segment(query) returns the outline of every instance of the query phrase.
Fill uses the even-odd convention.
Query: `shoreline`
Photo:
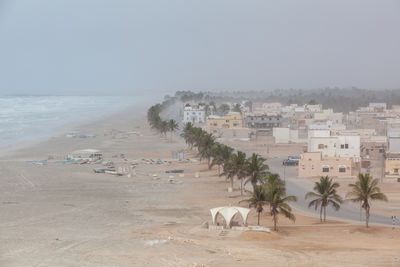
[[[4,158],[5,156],[9,156],[22,150],[26,150],[28,149],[49,141],[54,138],[64,136],[69,133],[74,132],[80,129],[98,124],[105,120],[109,120],[123,115],[127,112],[140,112],[144,109],[141,107],[136,107],[132,105],[132,106],[124,108],[120,110],[94,118],[74,123],[67,123],[63,125],[56,127],[51,130],[55,133],[50,135],[39,137],[35,137],[29,140],[23,141],[10,145],[4,147],[0,147],[0,158]]]

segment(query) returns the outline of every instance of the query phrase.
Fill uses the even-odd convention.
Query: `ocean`
[[[133,97],[87,96],[10,96],[4,97],[0,96],[0,147],[5,147],[17,144],[23,142],[54,135],[61,126],[73,123],[81,123],[99,118],[105,115],[115,113],[144,101],[139,101]]]

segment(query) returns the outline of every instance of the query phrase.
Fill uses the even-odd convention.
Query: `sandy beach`
[[[68,132],[90,136],[86,138],[68,137],[64,134],[27,146],[10,149],[0,157],[0,266],[400,266],[400,228],[393,230],[389,227],[372,226],[368,230],[362,224],[331,221],[320,225],[319,219],[301,212],[296,213],[296,224],[280,218],[278,232],[245,232],[229,230],[224,232],[202,228],[204,222],[212,223],[209,208],[232,205],[247,205],[238,203],[242,198],[238,189],[231,193],[227,191],[228,184],[223,177],[218,177],[216,168],[208,171],[206,164],[199,162],[195,153],[188,150],[181,137],[162,138],[148,128],[145,118],[145,111],[131,110],[91,123],[71,128]],[[130,166],[135,162],[134,175],[115,176],[110,174],[94,173],[95,164],[64,164],[55,162],[75,150],[87,148],[99,149],[103,152],[105,160],[112,161],[118,166]],[[171,157],[173,152],[185,150],[187,161],[179,162]],[[262,217],[262,226],[272,227],[271,217],[264,213]],[[165,170],[184,169],[184,176],[166,174]],[[50,155],[52,159],[44,165],[33,164],[26,161],[48,159]],[[256,225],[257,217],[254,210],[250,213],[249,224]],[[272,149],[268,152],[279,158],[283,149]],[[251,146],[242,142],[235,145],[252,150]],[[144,161],[162,159],[162,165]],[[390,204],[396,206],[399,200],[395,198]],[[385,213],[385,206],[380,204],[381,212]],[[194,177],[196,172],[200,174],[199,178]]]

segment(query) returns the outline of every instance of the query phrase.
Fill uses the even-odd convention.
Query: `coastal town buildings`
[[[385,169],[385,173],[387,177],[393,177],[397,178],[400,177],[400,152],[390,152],[386,154]]]
[[[183,123],[187,123],[189,122],[195,124],[201,124],[205,123],[206,119],[206,115],[205,106],[201,105],[193,105],[187,104],[184,106],[183,117]]]
[[[237,112],[229,112],[229,113],[223,116],[211,115],[207,118],[207,130],[210,132],[214,132],[214,133],[218,132],[219,129],[234,129],[243,128],[243,117],[241,113]]]
[[[271,129],[275,127],[280,127],[280,124],[282,120],[282,116],[275,113],[261,114],[257,114],[251,113],[253,114],[246,114],[246,116],[244,119],[244,125],[248,128],[269,129]]]
[[[321,152],[306,152],[301,155],[298,167],[298,177],[303,178],[319,177],[324,176],[337,177],[341,178],[353,176],[352,167],[353,163],[351,158],[329,157],[324,157]]]

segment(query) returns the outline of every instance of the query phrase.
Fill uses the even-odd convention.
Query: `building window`
[[[394,171],[395,174],[398,174],[399,173],[399,169],[397,168],[395,168]]]
[[[344,167],[339,167],[339,172],[341,173],[345,173],[346,172],[346,168]]]
[[[349,145],[347,144],[345,144],[345,149],[348,149],[349,147]]]
[[[229,123],[229,120],[226,120],[226,123]]]
[[[324,173],[329,172],[329,167],[323,167],[322,170],[322,172],[326,172]]]
[[[318,149],[324,149],[324,144],[319,144],[318,147]]]
[[[379,153],[384,153],[384,149],[379,149]]]

